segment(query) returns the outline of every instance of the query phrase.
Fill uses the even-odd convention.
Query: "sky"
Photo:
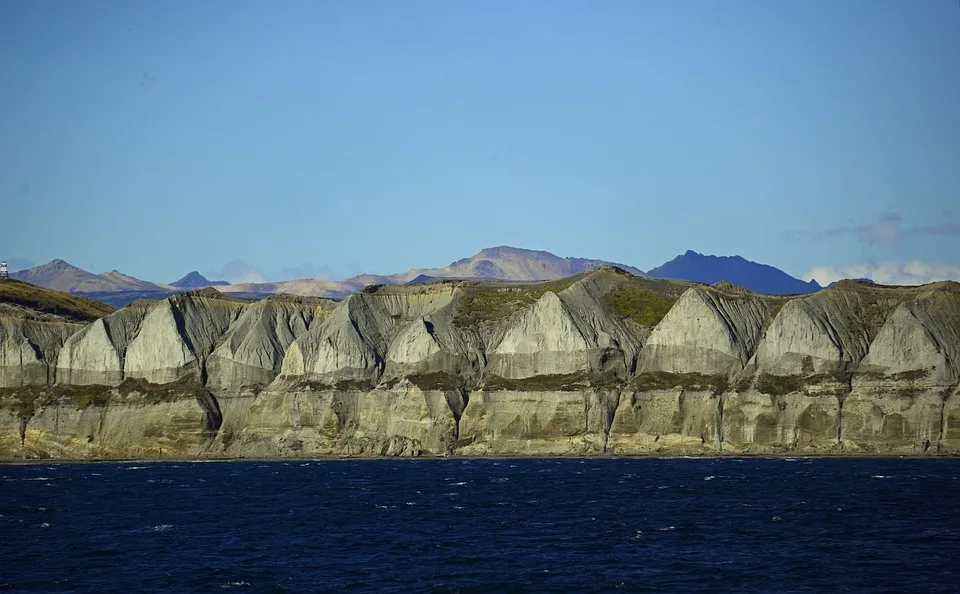
[[[228,280],[347,277],[360,272],[384,274],[446,264],[490,246],[505,245],[615,261],[648,270],[690,249],[706,254],[742,256],[824,284],[844,276],[872,276],[879,282],[911,282],[960,277],[960,4],[955,0],[805,0],[563,1],[244,1],[6,0],[0,3],[0,255],[16,267],[60,258],[97,273],[114,269],[151,281],[171,282],[193,269]]]

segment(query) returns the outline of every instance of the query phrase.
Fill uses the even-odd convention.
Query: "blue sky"
[[[415,266],[441,266],[489,246],[505,244],[652,268],[686,250],[743,257],[775,265],[797,276],[927,266],[960,278],[960,11],[957,0],[654,1],[303,1],[97,1],[7,0],[0,5],[0,191],[5,222],[0,241],[1,257],[40,263],[59,257],[96,272],[113,269],[157,281],[172,281],[191,269],[237,276],[246,265],[271,278],[396,272]]]

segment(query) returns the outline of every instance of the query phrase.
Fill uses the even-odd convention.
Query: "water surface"
[[[0,465],[0,589],[40,592],[98,591],[458,591],[664,591],[819,592],[829,591],[956,592],[960,584],[960,460],[938,459],[598,459],[406,460]]]

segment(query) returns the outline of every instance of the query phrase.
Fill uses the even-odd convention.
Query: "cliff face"
[[[284,457],[330,455],[686,454],[807,452],[954,453],[960,449],[960,284],[938,283],[921,287],[886,287],[850,281],[812,295],[791,298],[757,295],[724,282],[711,286],[634,277],[615,269],[604,269],[570,278],[534,284],[452,281],[410,286],[369,287],[340,302],[284,296],[248,303],[205,290],[132,305],[87,325],[10,315],[0,318],[0,447],[1,457]]]

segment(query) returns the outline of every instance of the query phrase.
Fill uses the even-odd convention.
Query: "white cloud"
[[[242,260],[234,260],[224,265],[221,270],[212,272],[203,276],[213,280],[225,280],[234,284],[243,283],[263,283],[268,281],[261,271]]]
[[[873,220],[854,225],[817,230],[789,230],[782,233],[781,238],[786,242],[809,241],[821,241],[854,234],[859,242],[868,246],[890,246],[899,244],[910,238],[928,236],[960,236],[960,223],[953,221],[944,221],[930,225],[906,225],[902,216],[895,212],[885,212]],[[944,218],[952,218],[952,211],[945,211]]]
[[[951,280],[960,281],[960,266],[950,265],[938,262],[925,262],[917,260],[903,262],[885,262],[874,264],[862,264],[843,267],[827,266],[815,267],[800,277],[806,281],[815,280],[821,285],[825,286],[832,282],[848,278],[868,278],[880,284],[897,285],[916,285],[945,280]]]

